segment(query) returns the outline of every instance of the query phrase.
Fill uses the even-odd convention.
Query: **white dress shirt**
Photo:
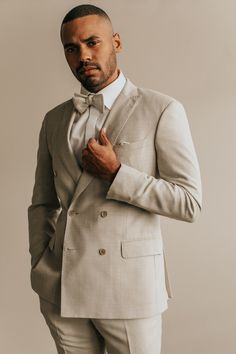
[[[126,79],[122,72],[120,72],[119,77],[110,84],[98,92],[96,94],[103,94],[103,99],[105,108],[103,113],[100,113],[94,106],[90,106],[83,114],[77,113],[70,133],[70,142],[75,155],[80,167],[82,162],[82,150],[86,147],[88,140],[92,137],[98,138],[99,132],[103,125],[108,114],[111,109],[113,104],[125,85]],[[81,85],[81,93],[87,95],[91,93],[82,86]]]

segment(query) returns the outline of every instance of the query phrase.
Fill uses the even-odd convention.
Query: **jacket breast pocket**
[[[129,141],[129,140],[124,138],[120,138],[116,143],[114,146],[114,150],[116,151],[116,150],[122,153],[123,152],[128,152],[137,150],[145,148],[149,145],[153,145],[153,141],[151,139],[147,138],[135,141]]]
[[[154,167],[156,162],[155,155],[155,148],[153,139],[149,138],[144,139],[133,142],[128,141],[124,139],[120,139],[114,146],[114,150],[118,157],[121,162],[137,169],[141,171],[145,171],[148,173],[152,173],[153,165]]]

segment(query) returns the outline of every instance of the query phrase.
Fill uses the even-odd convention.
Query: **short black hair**
[[[109,17],[105,11],[98,7],[90,4],[83,4],[85,5],[80,5],[73,8],[66,14],[62,22],[62,24],[61,26],[65,23],[69,22],[77,18],[78,18],[90,15],[97,15],[103,17],[109,21],[111,22],[110,18]]]

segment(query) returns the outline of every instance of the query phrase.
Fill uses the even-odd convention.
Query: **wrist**
[[[115,178],[121,166],[121,165],[120,161],[114,171],[114,172],[111,173],[111,177],[110,180],[112,183]]]

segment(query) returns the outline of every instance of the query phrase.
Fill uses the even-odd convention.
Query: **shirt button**
[[[101,248],[100,250],[99,248],[99,254],[101,255],[105,255],[106,254],[106,250]]]
[[[107,216],[107,211],[101,211],[100,215],[103,219],[104,218]]]

